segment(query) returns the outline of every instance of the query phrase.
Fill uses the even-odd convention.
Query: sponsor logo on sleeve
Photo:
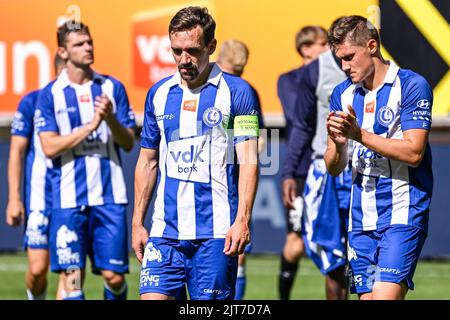
[[[25,125],[23,119],[23,114],[19,111],[16,112],[11,125],[12,130],[18,132],[23,131]]]
[[[421,108],[422,109],[428,110],[430,108],[430,104],[428,100],[426,99],[422,99],[417,102],[417,107]]]

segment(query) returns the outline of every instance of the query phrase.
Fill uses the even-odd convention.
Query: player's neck
[[[384,81],[384,80],[389,68],[389,62],[386,61],[382,58],[375,58],[374,61],[374,70],[364,81],[364,87],[371,91],[379,87]]]
[[[67,75],[71,83],[73,83],[81,85],[86,83],[93,79],[93,71],[90,67],[82,68],[77,67],[72,64],[68,63],[67,66]]]
[[[214,63],[210,63],[198,77],[194,80],[189,82],[182,79],[182,84],[192,90],[193,89],[195,89],[205,84],[214,65]]]

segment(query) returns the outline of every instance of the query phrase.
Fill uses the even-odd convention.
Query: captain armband
[[[259,120],[257,115],[242,115],[240,116],[236,116],[234,119],[234,136],[236,137],[243,136],[247,136],[258,137],[259,135]]]

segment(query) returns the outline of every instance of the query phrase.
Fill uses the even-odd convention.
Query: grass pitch
[[[274,255],[248,255],[247,260],[247,288],[245,298],[255,300],[273,300],[278,299],[277,285],[278,287],[279,257]],[[432,299],[441,300],[450,300],[450,260],[440,261],[429,261],[421,260],[418,264],[414,279],[416,290],[408,292],[407,299],[424,300]],[[10,299],[17,300],[26,299],[24,280],[24,274],[27,268],[27,261],[25,253],[21,252],[16,254],[0,254],[0,300]],[[294,300],[325,300],[324,278],[309,259],[303,258],[300,264],[300,268],[291,296]],[[130,273],[127,277],[129,299],[139,299],[138,290],[140,266],[134,256],[130,256]],[[103,299],[103,289],[102,278],[88,272],[85,284],[85,294],[87,299]],[[49,274],[47,299],[54,299],[57,285],[57,275]],[[349,299],[356,299],[356,295],[351,295]]]

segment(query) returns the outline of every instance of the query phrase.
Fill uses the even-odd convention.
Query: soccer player
[[[9,225],[15,227],[25,221],[25,230],[23,247],[27,250],[28,268],[25,275],[25,282],[27,290],[28,300],[42,300],[46,298],[47,280],[47,275],[49,264],[49,252],[48,248],[49,232],[49,223],[51,212],[51,195],[50,172],[47,168],[47,159],[43,152],[39,138],[35,130],[33,118],[36,108],[36,103],[39,91],[37,90],[25,95],[20,102],[11,126],[11,138],[8,167],[8,176],[9,196],[6,214],[6,220]],[[58,76],[65,66],[65,62],[56,54],[54,60],[55,74]],[[23,174],[24,176],[23,201],[21,194],[21,180]],[[57,292],[57,298],[60,298],[62,281],[60,281]]]
[[[135,207],[133,217],[132,242],[137,258],[142,264],[140,283],[140,299],[173,299],[177,291],[186,284],[191,299],[233,299],[237,270],[237,255],[242,254],[250,238],[249,226],[258,178],[257,139],[259,128],[257,98],[249,85],[239,77],[222,72],[216,64],[209,62],[209,56],[216,50],[215,22],[206,8],[188,7],[176,13],[169,24],[169,33],[173,55],[178,68],[177,73],[160,81],[149,90],[146,101],[140,154],[135,173]],[[158,183],[150,237],[143,224],[147,210],[157,179]],[[239,177],[236,176],[236,167],[234,163],[234,149],[239,161]]]
[[[325,159],[329,172],[333,175],[338,175],[348,163],[347,149],[351,138],[354,147],[352,163],[354,173],[349,230],[348,256],[352,278],[351,292],[358,294],[360,299],[404,299],[408,289],[414,289],[413,274],[427,234],[429,211],[433,185],[431,158],[428,136],[431,127],[432,91],[425,78],[410,70],[401,69],[392,62],[384,60],[380,52],[380,39],[377,29],[366,19],[360,16],[346,16],[336,21],[329,30],[330,45],[342,62],[342,68],[350,77],[334,89],[331,99],[330,112],[326,123],[329,137]]]
[[[104,299],[126,299],[127,287],[124,274],[128,272],[128,262],[126,212],[127,198],[119,151],[119,146],[128,152],[133,147],[135,121],[124,86],[116,79],[96,73],[91,67],[94,61],[93,41],[87,26],[78,21],[69,21],[57,29],[58,53],[66,62],[66,66],[57,79],[44,88],[39,94],[35,119],[37,128],[45,155],[53,160],[52,177],[52,196],[53,213],[50,225],[50,262],[51,270],[62,274],[64,279],[64,300],[84,299],[83,286],[83,278],[87,254],[89,253],[94,273],[103,275],[104,281]]]
[[[218,55],[217,62],[222,71],[238,76],[242,75],[247,64],[249,55],[248,47],[241,41],[231,39],[224,42],[221,47]],[[252,249],[252,244],[251,242],[245,246],[244,253],[238,256],[238,267],[236,285],[236,290],[234,300],[243,300],[246,287],[245,255],[250,253]],[[258,153],[260,153],[264,147],[264,141],[261,135],[258,139]],[[260,101],[256,90],[252,87],[257,98],[257,106],[260,107]],[[260,108],[257,112],[261,113]],[[260,128],[263,127],[261,122]],[[262,118],[259,119],[262,121]]]
[[[303,199],[302,195],[304,185],[311,159],[311,147],[309,146],[295,164],[295,172],[288,176],[283,176],[283,203],[286,209],[287,234],[281,258],[278,285],[279,296],[281,300],[288,300],[290,296],[291,290],[299,267],[299,263],[304,251],[304,244],[301,235],[301,217],[303,209]],[[286,121],[286,135],[289,141],[293,127],[293,121],[295,116],[299,112],[295,109],[298,92],[299,80],[304,70],[304,66],[316,59],[320,53],[322,53],[328,49],[327,42],[327,35],[326,30],[319,26],[305,26],[296,34],[295,41],[296,50],[303,59],[303,65],[279,76],[277,87],[277,91],[283,110]]]

